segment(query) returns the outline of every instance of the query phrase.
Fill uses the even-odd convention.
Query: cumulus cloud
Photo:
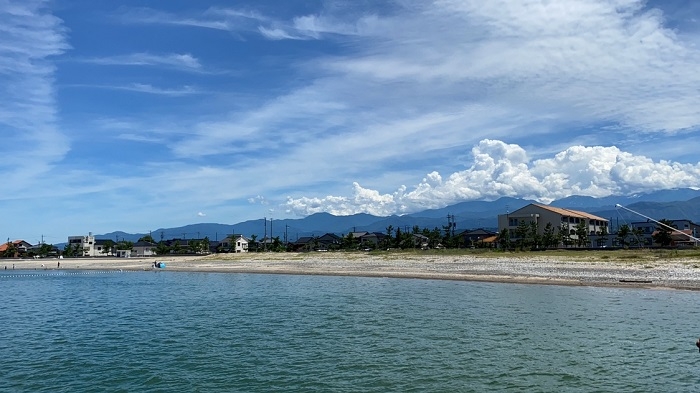
[[[302,197],[298,198],[288,197],[285,206],[288,212],[303,216],[323,211],[338,215],[365,213],[381,216],[410,213],[430,208],[438,208],[459,202],[475,200],[493,200],[503,197],[516,197],[535,200],[545,203],[573,195],[600,197],[638,193],[663,189],[695,187],[700,183],[700,164],[685,164],[668,161],[655,161],[643,156],[638,156],[622,151],[618,147],[586,146],[573,146],[549,158],[530,160],[522,147],[496,140],[484,139],[472,149],[473,161],[468,169],[453,173],[444,179],[438,172],[431,172],[409,191],[403,185],[391,194],[383,194],[379,191],[365,188],[354,182],[351,196]]]
[[[206,215],[206,214],[202,212],[199,212],[198,211],[197,216],[201,217],[205,217]]]

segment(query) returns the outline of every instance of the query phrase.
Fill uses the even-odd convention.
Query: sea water
[[[694,344],[700,333],[700,293],[683,291],[551,286],[408,279],[286,275],[155,272],[8,271],[0,275],[0,391],[53,392],[275,392],[473,392],[496,391],[525,392],[689,392],[700,390],[700,354]]]

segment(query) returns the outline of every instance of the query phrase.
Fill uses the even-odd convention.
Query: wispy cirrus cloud
[[[174,53],[158,55],[149,53],[132,53],[132,54],[82,59],[84,62],[101,65],[148,66],[163,66],[180,70],[189,71],[201,71],[202,67],[200,60],[190,54],[180,54]]]
[[[338,18],[316,15],[308,15],[296,17],[290,20],[286,20],[264,15],[254,11],[231,8],[213,7],[200,11],[193,11],[186,15],[174,14],[150,8],[122,8],[117,18],[125,23],[138,24],[162,24],[195,27],[241,33],[259,33],[262,37],[272,40],[301,40],[320,39],[322,35],[328,34],[354,35],[373,30],[367,27],[374,26],[375,15],[365,16],[352,23],[348,23]]]
[[[242,10],[215,8],[215,7],[204,10],[194,11],[186,15],[175,14],[155,9],[144,7],[136,8],[122,7],[116,16],[122,23],[135,24],[157,24],[186,26],[228,31],[232,32],[237,31],[255,31],[257,23],[266,22],[267,19],[255,13]]]
[[[64,156],[69,151],[69,139],[57,126],[57,111],[54,86],[55,68],[51,60],[71,48],[66,39],[67,32],[61,20],[51,14],[45,1],[31,0],[27,1],[6,1],[0,4],[0,96],[0,134],[7,143],[0,144],[0,154],[3,158],[0,164],[0,175],[10,187],[4,187],[0,193],[0,200],[9,197],[11,193],[28,186],[37,178],[48,173]],[[20,145],[31,149],[18,149]]]
[[[202,94],[202,91],[190,86],[185,86],[178,88],[162,88],[154,86],[150,84],[140,83],[130,83],[132,84],[120,85],[66,85],[63,87],[84,88],[109,89],[126,91],[172,97],[179,97],[197,94]]]
[[[158,144],[165,142],[163,138],[159,138],[152,136],[141,134],[127,133],[124,133],[117,135],[116,139],[138,142],[144,142]]]

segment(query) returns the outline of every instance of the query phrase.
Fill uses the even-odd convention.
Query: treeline
[[[498,235],[498,242],[499,248],[508,250],[517,249],[523,250],[530,249],[547,249],[562,246],[567,247],[589,247],[593,246],[591,236],[593,236],[597,247],[601,247],[606,244],[610,235],[614,236],[619,247],[624,248],[644,246],[644,231],[640,228],[633,228],[626,224],[619,227],[617,233],[613,234],[608,233],[607,227],[603,227],[594,234],[590,234],[587,225],[582,221],[573,228],[563,223],[558,228],[547,222],[542,233],[539,233],[537,223],[521,221],[511,236],[509,229],[502,229]],[[668,247],[672,243],[673,221],[664,219],[659,221],[662,225],[658,225],[652,238],[655,243],[663,247]]]

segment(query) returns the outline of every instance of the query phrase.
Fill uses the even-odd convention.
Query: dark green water
[[[204,392],[219,391],[242,392],[482,392],[486,391],[541,392],[691,392],[700,390],[700,354],[694,344],[700,333],[700,293],[691,292],[479,283],[444,281],[343,277],[153,272],[71,274],[50,272],[14,272],[0,276],[0,392]]]

